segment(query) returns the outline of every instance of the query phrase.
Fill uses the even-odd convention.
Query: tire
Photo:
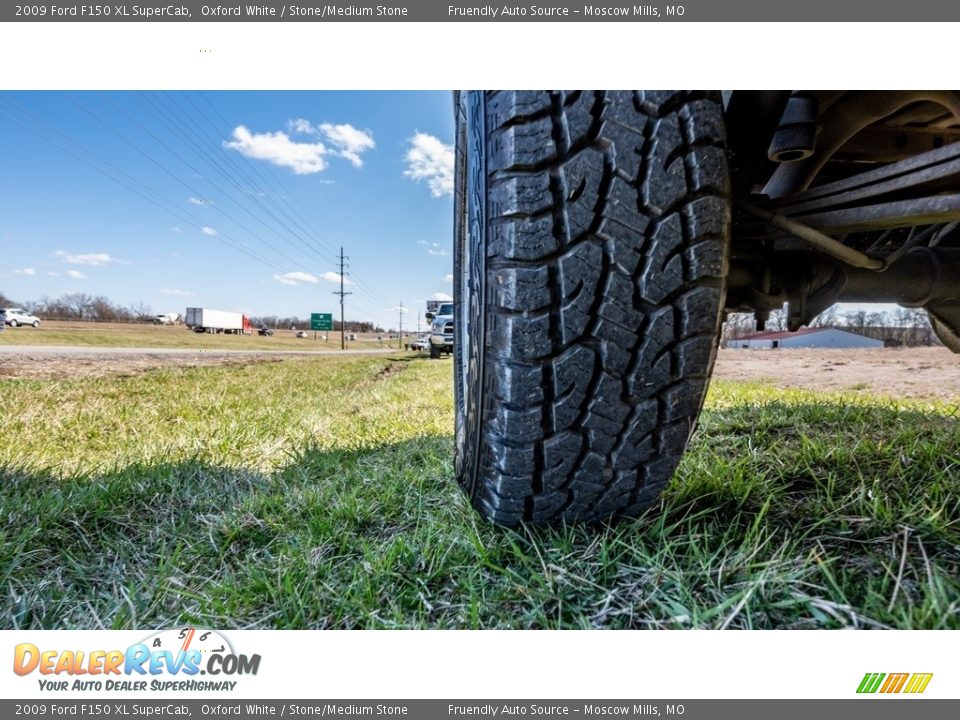
[[[36,329],[37,327],[38,329],[40,324],[39,321],[35,321],[32,323],[32,327]]]
[[[431,343],[430,348],[430,359],[440,359],[440,350],[436,346]]]
[[[11,320],[9,323],[10,326],[14,328],[15,328],[19,326],[19,322],[16,320]]]
[[[676,468],[700,412],[719,337],[730,228],[730,194],[721,104],[717,93],[583,92],[462,92],[455,95],[457,123],[454,232],[456,477],[479,513],[499,524],[605,521],[620,516],[636,516],[657,500]]]

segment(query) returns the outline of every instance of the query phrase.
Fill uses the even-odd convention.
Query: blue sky
[[[403,325],[412,326],[426,299],[451,295],[453,115],[449,92],[249,92],[0,92],[0,290],[18,302],[75,291],[101,294],[120,304],[148,303],[155,312],[182,311],[188,305],[240,310],[253,314],[305,315],[337,309],[335,255],[342,244],[349,259],[347,317],[396,327],[400,300],[410,308]]]

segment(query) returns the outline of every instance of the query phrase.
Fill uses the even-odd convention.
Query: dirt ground
[[[726,380],[758,381],[781,387],[798,388],[813,390],[855,391],[898,398],[926,398],[944,400],[960,400],[960,357],[941,347],[862,349],[786,349],[776,350],[724,349],[719,351],[713,377]]]
[[[819,390],[854,391],[900,398],[924,398],[944,400],[960,400],[960,357],[941,347],[864,350],[719,350],[713,377],[719,379],[764,382],[775,386]],[[239,365],[257,362],[279,362],[283,359],[275,355],[227,355],[205,352],[182,355],[170,355],[146,352],[138,354],[94,354],[72,355],[45,352],[41,355],[13,355],[0,352],[0,378],[50,378],[83,377],[122,374],[131,375],[159,367],[184,367],[218,365]]]
[[[45,352],[37,355],[11,355],[0,352],[0,381],[9,378],[53,379],[77,377],[95,377],[109,375],[133,376],[149,370],[167,367],[189,367],[219,365],[237,366],[260,362],[279,362],[283,360],[276,355],[228,355],[213,353],[199,353],[187,355],[177,355],[144,353],[119,355],[106,353],[74,355]]]

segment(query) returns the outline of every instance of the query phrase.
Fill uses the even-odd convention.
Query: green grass
[[[0,574],[2,627],[159,627],[191,622],[215,627],[452,628],[825,628],[848,627],[960,628],[960,435],[954,409],[946,405],[867,400],[861,394],[821,395],[751,384],[716,383],[694,441],[662,503],[640,520],[610,527],[503,530],[474,515],[452,481],[452,412],[450,363],[377,357],[312,358],[237,367],[154,370],[137,377],[0,382]]]

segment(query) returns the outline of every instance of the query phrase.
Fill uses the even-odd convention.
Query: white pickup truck
[[[440,357],[442,353],[452,354],[454,341],[453,332],[454,325],[453,320],[453,302],[442,302],[437,307],[435,312],[427,312],[425,316],[427,320],[431,322],[430,341],[430,358],[435,359]]]

